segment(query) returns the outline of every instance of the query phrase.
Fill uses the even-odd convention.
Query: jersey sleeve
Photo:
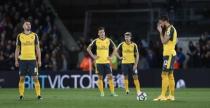
[[[16,42],[16,46],[20,46],[21,45],[20,38],[19,39],[20,35],[19,33],[17,36]]]
[[[110,46],[111,48],[115,47],[115,46],[114,42],[110,39]]]
[[[139,53],[137,44],[134,44],[134,51],[135,53]]]
[[[89,47],[96,47],[96,39],[92,41],[89,45]]]
[[[110,41],[109,48],[109,55],[111,55],[113,51],[114,51],[116,47],[114,43],[111,39],[108,40]]]
[[[39,45],[39,39],[37,34],[35,34],[35,45]]]
[[[117,48],[118,50],[119,55],[122,56],[122,46],[123,42],[119,44]]]
[[[89,49],[91,49],[93,54],[96,54],[96,47],[97,49],[96,45],[96,41],[97,39],[94,40],[87,46],[91,48]]]
[[[170,37],[170,41],[171,40],[173,39],[174,29],[175,28],[171,27],[166,31],[168,32],[166,32],[169,37]]]

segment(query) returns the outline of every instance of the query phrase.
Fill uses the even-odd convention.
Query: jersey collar
[[[102,39],[99,37],[100,40],[105,40],[106,38],[106,37],[103,39]]]
[[[30,35],[32,33],[31,30],[29,34],[24,33],[24,30],[22,33],[26,35]]]
[[[125,40],[125,44],[130,45],[132,44],[132,40],[130,43],[127,43]]]

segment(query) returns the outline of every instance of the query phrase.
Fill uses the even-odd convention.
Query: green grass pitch
[[[116,93],[120,96],[114,97],[110,96],[110,93],[108,89],[105,90],[105,97],[100,97],[97,89],[43,89],[42,92],[44,100],[37,100],[35,96],[35,94],[33,90],[27,90],[27,88],[25,92],[25,96],[24,100],[18,100],[18,89],[5,89],[1,88],[0,91],[0,108],[210,108],[210,88],[200,88],[182,89],[176,90],[176,101],[170,102],[172,101],[159,102],[155,102],[151,100],[160,94],[160,89],[154,88],[145,88],[142,90],[147,93],[148,97],[148,101],[137,101],[136,98],[135,90],[131,89],[130,95],[126,95],[123,89],[116,89]]]

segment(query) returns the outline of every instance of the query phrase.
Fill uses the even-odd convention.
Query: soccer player
[[[129,90],[128,73],[131,72],[132,72],[135,86],[136,88],[137,95],[141,93],[140,88],[140,86],[138,78],[138,74],[137,67],[139,59],[139,56],[138,47],[135,43],[131,41],[132,35],[132,33],[130,32],[126,32],[124,35],[124,37],[125,41],[119,44],[116,50],[116,54],[119,59],[122,60],[122,64],[121,67],[124,77],[124,82],[126,94],[129,94]]]
[[[177,42],[177,32],[173,25],[172,26],[169,22],[169,18],[166,16],[161,16],[157,25],[157,29],[160,35],[160,38],[163,45],[163,64],[161,78],[162,76],[162,88],[161,95],[153,100],[156,101],[160,101],[169,100],[174,101],[175,99],[174,93],[175,91],[175,84],[173,72],[173,65],[175,61],[175,54],[176,56],[175,46]],[[169,96],[166,97],[166,93],[168,88],[169,88]],[[165,28],[165,32],[164,30]]]
[[[38,68],[36,68],[41,66],[41,54],[39,44],[39,40],[37,34],[31,31],[31,24],[29,20],[25,20],[23,24],[23,32],[18,34],[16,42],[15,59],[15,63],[16,67],[19,67],[19,73],[20,77],[19,82],[19,95],[20,95],[19,99],[22,100],[24,97],[24,92],[25,85],[24,83],[26,74],[27,75],[32,76],[33,78],[37,99],[42,99],[40,92],[40,84],[38,78]],[[37,61],[36,58],[36,54],[37,56]]]
[[[107,38],[105,34],[105,28],[103,27],[99,27],[98,30],[98,34],[99,38],[97,38],[91,42],[92,43],[88,46],[87,50],[91,57],[95,60],[96,65],[96,72],[98,75],[98,87],[102,97],[103,95],[104,97],[103,82],[103,75],[106,74],[108,78],[109,82],[109,86],[111,93],[112,96],[119,96],[115,93],[114,88],[114,84],[112,76],[112,71],[110,65],[111,60],[114,55],[116,47],[114,43],[111,39]],[[91,48],[92,50],[92,47],[96,48],[96,54],[93,54]],[[111,53],[110,49],[114,50]]]

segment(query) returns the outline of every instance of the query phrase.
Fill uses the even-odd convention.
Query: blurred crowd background
[[[90,8],[84,7],[79,10],[77,6],[72,5],[63,12],[64,14],[60,15],[59,12],[63,10],[61,9],[55,8],[60,4],[56,5],[54,4],[58,3],[52,0],[52,3],[56,10],[57,9],[58,16],[53,13],[52,8],[45,3],[41,0],[1,0],[0,3],[0,70],[14,70],[18,69],[14,65],[14,55],[16,43],[16,38],[18,33],[22,32],[22,23],[25,18],[30,18],[32,21],[32,31],[38,34],[39,37],[42,55],[42,70],[59,71],[64,71],[77,69],[81,70],[88,71],[89,67],[92,67],[93,62],[89,56],[86,51],[87,46],[97,35],[97,29],[93,29],[89,30],[94,32],[88,33],[88,36],[82,36],[82,30],[77,30],[79,27],[82,29],[84,28],[79,23],[76,27],[74,25],[76,21],[66,25],[69,29],[77,43],[78,47],[73,47],[69,49],[63,44],[63,40],[65,40],[61,35],[61,31],[57,27],[59,26],[55,24],[55,19],[59,16],[63,20],[65,26],[65,20],[64,16],[66,15],[66,18],[72,17],[76,19],[76,18],[85,17],[82,15],[77,15],[82,12]],[[191,41],[189,40],[187,48],[182,48],[179,44],[176,48],[177,54],[176,58],[176,62],[174,65],[176,69],[199,68],[210,68],[210,42],[209,31],[204,29],[199,32],[195,32],[198,39],[197,41]],[[140,53],[139,69],[162,68],[162,45],[160,42],[158,34],[155,35],[156,38],[151,37],[149,41],[143,37],[135,36],[136,35],[140,35],[135,30],[131,31],[134,32],[134,39],[133,39],[138,45]],[[166,0],[167,7],[160,7],[162,8],[170,13],[170,12],[174,13],[172,16],[179,12],[178,7],[182,8],[186,3],[181,0],[172,0],[173,2]],[[122,31],[121,33],[110,31],[115,29],[108,26],[107,34],[115,43],[117,45],[123,40]],[[113,9],[120,8],[126,8],[128,9],[137,7],[139,6],[133,6],[129,1],[131,0],[126,0],[128,1],[127,5],[115,5],[114,3]],[[209,9],[207,8],[199,11],[206,19],[210,17]],[[112,62],[114,70],[115,69],[119,68],[120,60],[119,62],[115,57]],[[179,24],[185,24],[183,23],[178,23],[178,24],[174,21],[175,26],[179,34],[181,34],[182,30]],[[199,26],[194,26],[192,22],[188,22],[195,28],[191,30],[194,31],[199,29]],[[93,9],[104,8],[100,4]],[[176,17],[172,17],[172,20],[176,19]],[[74,12],[77,8],[78,13]],[[66,9],[66,6],[62,7]]]

